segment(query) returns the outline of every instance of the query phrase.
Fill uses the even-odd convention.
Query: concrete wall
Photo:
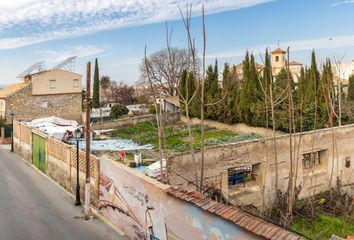
[[[60,69],[54,69],[42,72],[32,75],[32,86],[33,84],[32,93],[34,95],[41,95],[56,94],[81,93],[82,89],[82,76],[76,73],[70,72]],[[50,80],[55,80],[55,87],[50,86]],[[74,78],[76,82],[74,84]]]
[[[47,175],[56,182],[63,187],[74,194],[76,189],[76,147],[66,144],[48,136],[36,129],[32,129],[23,124],[16,121],[14,123],[14,150],[16,154],[23,158],[27,162],[32,163],[32,134],[36,134],[44,138],[46,142],[46,170],[45,174]],[[99,191],[99,161],[95,156],[91,155],[90,157],[91,161],[90,167],[91,181],[91,201],[96,207]],[[83,200],[85,187],[86,153],[80,150],[79,155],[79,159],[80,193]]]
[[[171,186],[164,185],[126,166],[108,159],[101,159],[100,164],[101,174],[100,189],[102,193],[99,200],[100,212],[119,228],[123,230],[130,239],[151,239],[152,234],[157,239],[163,240],[168,239],[191,239],[195,240],[210,239],[262,239],[244,229],[231,223],[192,204],[175,198],[164,191]]]
[[[133,117],[129,117],[115,120],[111,121],[99,122],[93,124],[92,129],[94,130],[115,129],[116,129],[133,125],[135,125],[141,122],[149,121],[153,121],[157,118],[155,114],[148,114],[150,115],[145,115]],[[176,112],[177,113],[172,113],[166,114],[165,118],[167,122],[171,122],[179,120],[180,116],[180,114]]]
[[[56,116],[81,122],[81,93],[65,94],[32,96],[32,88],[30,84],[28,86],[20,90],[6,99],[6,118],[8,123],[11,123],[11,118],[10,113],[14,113],[14,118],[22,120],[30,120],[43,117]]]
[[[260,206],[261,200],[261,190],[264,180],[265,184],[265,201],[268,206],[272,204],[275,194],[275,152],[272,138],[257,140],[219,146],[210,147],[205,150],[205,165],[204,169],[206,179],[205,186],[212,185],[223,190],[224,195],[237,204],[245,205],[252,203],[257,206]],[[337,177],[340,177],[348,192],[353,192],[354,174],[354,150],[352,147],[354,143],[354,125],[338,127],[333,129],[334,146],[332,140],[332,133],[331,129],[324,129],[302,134],[297,134],[293,140],[296,143],[293,160],[293,165],[297,167],[297,186],[301,184],[303,187],[299,197],[306,197],[314,193],[318,193],[329,189],[330,185],[334,185]],[[190,154],[187,153],[170,156],[167,167],[169,170],[168,175],[170,184],[184,188],[189,188],[192,186],[186,179],[193,183],[194,165]],[[285,191],[288,185],[290,164],[289,146],[289,139],[288,135],[276,137],[276,144],[278,163],[278,171],[279,177],[278,182],[279,188]],[[228,170],[237,167],[246,165],[251,164],[255,175],[255,179],[246,183],[245,186],[228,186]],[[320,165],[307,169],[303,167],[303,154],[312,151],[320,151]],[[200,162],[201,156],[200,152],[196,152],[196,158],[198,169],[200,171]],[[346,168],[346,161],[351,163]]]

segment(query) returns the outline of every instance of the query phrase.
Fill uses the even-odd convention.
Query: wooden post
[[[85,192],[85,207],[84,205],[85,220],[89,220],[90,218],[90,135],[91,137],[90,130],[90,85],[91,67],[91,63],[89,62],[87,63],[86,74],[86,122],[86,126],[85,130],[86,132],[86,171]]]

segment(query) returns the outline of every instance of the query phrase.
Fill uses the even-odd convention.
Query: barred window
[[[321,152],[318,151],[314,152],[303,154],[303,168],[306,169],[312,168],[321,164],[320,157],[320,153]]]

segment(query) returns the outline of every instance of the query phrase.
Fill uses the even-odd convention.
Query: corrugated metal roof
[[[24,82],[19,82],[21,83],[12,84],[2,89],[0,89],[0,98],[5,98],[11,95],[20,90],[28,85],[28,83]]]
[[[191,203],[201,208],[206,211],[219,216],[230,222],[251,232],[258,236],[262,237],[266,239],[275,240],[306,240],[302,237],[285,229],[275,225],[267,222],[261,219],[244,212],[238,208],[226,205],[222,203],[216,202],[200,193],[195,191],[189,192],[185,192],[171,188],[168,188],[166,192],[180,199]]]

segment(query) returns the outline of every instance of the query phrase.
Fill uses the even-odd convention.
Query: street
[[[128,239],[122,236],[98,219],[91,220],[86,222],[80,218],[83,207],[78,207],[74,206],[74,199],[70,196],[62,189],[57,186],[7,149],[0,147],[0,240],[48,240],[103,239],[111,240]]]

